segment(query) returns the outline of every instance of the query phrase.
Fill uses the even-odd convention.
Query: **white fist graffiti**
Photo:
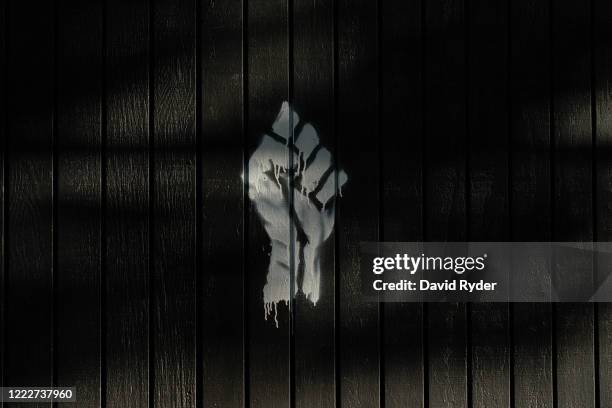
[[[321,270],[320,261],[320,252],[323,244],[330,235],[334,226],[334,207],[336,194],[347,181],[347,174],[341,170],[336,173],[329,150],[319,144],[319,137],[314,127],[308,123],[301,123],[298,114],[294,112],[288,103],[284,102],[270,132],[264,134],[261,143],[249,159],[248,166],[248,185],[249,197],[254,204],[271,243],[270,261],[266,283],[263,289],[265,319],[273,312],[277,326],[277,304],[283,300],[289,306],[291,274],[295,277],[292,296],[301,289],[307,299],[316,304],[319,299]],[[303,273],[300,286],[297,278],[300,265]]]

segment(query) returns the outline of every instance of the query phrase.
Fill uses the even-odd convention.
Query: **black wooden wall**
[[[0,127],[2,143],[1,383],[6,386],[75,385],[79,407],[392,407],[517,407],[550,408],[612,407],[612,306],[605,304],[375,304],[362,301],[356,267],[359,241],[495,241],[612,241],[612,3],[607,0],[68,0],[43,1],[4,0],[0,9]],[[336,208],[336,230],[325,249],[322,298],[315,308],[300,296],[290,310],[279,308],[280,328],[264,318],[262,294],[270,245],[240,178],[245,163],[285,100],[291,101],[302,117],[316,124],[324,142],[350,177]]]

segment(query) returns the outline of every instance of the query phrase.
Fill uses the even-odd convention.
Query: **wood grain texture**
[[[553,213],[553,239],[560,241],[593,241],[592,121],[591,114],[591,37],[589,25],[591,16],[590,4],[570,1],[553,2],[552,38],[553,50],[552,70],[553,74]],[[558,407],[591,407],[595,405],[594,344],[594,309],[592,304],[578,304],[564,303],[556,305],[555,327],[556,349],[556,378]],[[564,279],[559,286],[584,287],[591,288],[594,281],[583,279],[579,281]]]
[[[153,264],[153,274],[151,282],[151,300],[153,319],[150,336],[154,352],[153,371],[153,402],[156,407],[195,407],[196,401],[196,232],[196,99],[195,64],[196,2],[192,0],[154,2],[153,17],[153,89],[151,102],[153,106],[153,151],[150,174],[153,179],[151,195],[153,214],[151,255]]]
[[[425,73],[425,175],[424,188],[425,216],[425,241],[464,241],[466,236],[466,72],[464,4],[462,0],[436,0],[427,2],[425,13]],[[453,407],[466,406],[468,402],[467,387],[467,334],[466,305],[457,303],[437,303],[426,306],[427,320],[426,340],[428,349],[428,400],[431,407]]]
[[[108,406],[149,407],[152,384],[149,380],[149,334],[150,310],[149,303],[150,207],[149,184],[150,93],[149,80],[149,33],[150,11],[147,1],[138,0],[129,2],[108,0],[106,26],[106,107],[107,111],[106,162],[106,209],[105,213],[106,229],[106,339],[106,400]]]
[[[57,269],[54,275],[57,307],[55,321],[55,384],[77,387],[79,404],[84,407],[100,407],[101,365],[100,298],[101,290],[101,195],[102,96],[103,76],[102,45],[103,1],[86,4],[79,1],[58,2],[57,77],[58,96],[56,145],[58,154],[56,158],[57,166],[56,183],[57,187],[56,238]]]
[[[54,49],[55,35],[54,12],[52,3],[40,4],[36,13],[32,13],[31,5],[23,2],[9,1],[8,47],[10,60],[8,76],[9,113],[8,140],[9,148],[7,181],[8,233],[12,236],[7,245],[8,267],[6,274],[6,328],[4,372],[4,386],[18,386],[24,384],[37,384],[48,386],[53,385],[53,325],[54,321],[53,292],[53,254],[54,250],[53,233],[53,199],[54,83]],[[50,404],[36,403],[31,406],[47,406]],[[16,405],[7,403],[6,407]]]
[[[552,226],[551,206],[550,111],[550,60],[551,56],[550,39],[550,11],[547,3],[518,0],[510,3],[510,34],[511,38],[510,65],[511,90],[510,99],[511,161],[511,236],[514,241],[550,241]],[[513,366],[514,402],[516,407],[532,407],[553,408],[552,339],[551,305],[545,304],[512,304]]]
[[[611,107],[612,85],[609,81],[612,77],[612,44],[610,40],[612,33],[612,6],[609,2],[596,0],[593,4],[592,14],[593,64],[594,83],[593,81],[595,125],[595,178],[595,221],[594,232],[596,241],[607,242],[612,241],[612,208],[609,204],[612,200],[612,187],[609,181],[612,175],[612,122]],[[600,407],[612,406],[612,336],[612,305],[608,303],[597,304],[596,315],[598,332],[595,340],[597,345],[595,358],[598,365],[598,393]]]
[[[381,220],[381,241],[421,241],[423,236],[423,74],[423,12],[424,2],[419,0],[380,2],[380,81],[379,87],[381,110],[380,124],[381,136]],[[423,304],[385,303],[383,307],[382,334],[382,352],[385,406],[391,408],[424,406],[424,389]]]
[[[251,201],[248,208],[247,263],[248,289],[247,293],[248,349],[248,381],[249,403],[252,408],[273,408],[289,406],[291,399],[291,312],[284,302],[278,303],[278,329],[275,324],[274,313],[265,320],[264,315],[263,290],[270,260],[271,245],[254,205]],[[248,40],[247,49],[248,60],[247,95],[248,138],[247,143],[248,158],[259,145],[262,135],[270,129],[280,109],[282,102],[289,99],[289,10],[287,0],[274,0],[265,2],[248,2],[247,29]],[[287,265],[291,261],[287,258]]]
[[[303,122],[310,122],[316,129],[319,135],[321,144],[335,157],[336,135],[334,131],[334,14],[333,1],[327,0],[315,2],[308,0],[294,0],[292,14],[293,42],[292,47],[293,73],[292,101]],[[333,232],[321,249],[321,292],[319,300],[315,306],[301,294],[297,296],[294,305],[294,400],[296,408],[313,408],[334,407],[336,386],[335,369],[335,265],[336,261],[335,244],[335,236]]]
[[[468,240],[473,241],[507,241],[509,237],[509,216],[508,171],[509,167],[508,132],[508,3],[500,0],[494,4],[479,0],[467,2],[466,16],[467,26],[467,68],[468,156]],[[475,303],[470,308],[471,329],[469,334],[471,338],[471,391],[473,407],[510,407],[510,359],[509,304]]]
[[[359,242],[374,241],[379,239],[379,175],[379,165],[378,92],[377,87],[378,51],[377,3],[370,0],[349,1],[343,0],[337,3],[337,139],[337,164],[348,173],[349,180],[343,189],[344,197],[339,200],[337,208],[336,233],[338,237],[339,285],[338,347],[340,406],[348,408],[367,407],[378,407],[380,402],[379,319],[378,304],[365,301],[361,294],[361,286],[359,272]]]
[[[201,275],[201,316],[199,320],[202,346],[202,399],[204,407],[242,408],[245,404],[244,349],[244,312],[246,292],[244,270],[244,185],[241,177],[244,159],[244,112],[243,107],[244,79],[243,56],[243,5],[241,0],[229,1],[222,7],[210,2],[204,5],[201,27],[201,86],[202,104],[200,109],[201,137],[201,206],[198,210],[202,217],[200,250],[202,254],[201,269],[196,272]]]

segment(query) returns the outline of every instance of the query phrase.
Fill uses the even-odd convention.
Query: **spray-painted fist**
[[[290,279],[291,273],[296,279],[293,289],[293,296],[300,288],[308,300],[316,304],[320,295],[320,252],[323,244],[334,228],[334,199],[348,179],[343,170],[336,173],[329,150],[319,144],[318,134],[312,124],[300,122],[299,115],[284,101],[270,132],[264,134],[261,143],[249,159],[248,168],[249,197],[253,202],[271,242],[270,263],[267,278],[263,291],[266,318],[272,311],[276,312],[277,303],[284,300],[288,305],[291,294]],[[300,287],[297,281],[298,271],[303,271]]]

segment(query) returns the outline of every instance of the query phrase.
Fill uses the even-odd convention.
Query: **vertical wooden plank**
[[[591,78],[590,3],[568,0],[553,3],[552,15],[553,32],[553,111],[554,117],[553,130],[553,184],[554,193],[553,202],[553,239],[560,241],[593,241],[592,142],[591,97]],[[595,403],[594,348],[594,313],[593,304],[556,304],[556,378],[558,407],[592,407]],[[592,282],[580,282],[590,286]]]
[[[55,273],[55,284],[57,299],[55,360],[56,384],[77,387],[79,405],[86,407],[100,406],[100,335],[101,197],[102,77],[102,1],[87,4],[77,0],[58,2],[58,65],[57,148],[57,269]]]
[[[344,169],[349,179],[343,190],[344,197],[338,201],[336,233],[338,237],[339,283],[339,298],[338,335],[340,407],[378,407],[380,402],[379,315],[377,303],[365,302],[361,293],[358,251],[360,241],[378,241],[379,211],[379,173],[378,84],[377,77],[378,51],[377,2],[370,0],[339,0],[337,6],[337,152],[338,168]]]
[[[595,98],[595,157],[596,163],[595,188],[596,211],[595,222],[595,240],[603,242],[612,241],[612,209],[609,204],[612,199],[612,186],[609,181],[612,174],[612,123],[611,106],[612,86],[610,74],[612,67],[612,45],[608,40],[612,34],[612,3],[601,0],[594,0],[592,12],[592,18],[593,60],[594,86],[593,90]],[[599,370],[598,374],[599,386],[599,402],[601,407],[612,406],[612,348],[612,305],[608,303],[599,303],[596,314],[598,333],[597,343],[599,356],[595,355]]]
[[[19,1],[9,1],[9,33],[8,46],[10,54],[8,93],[10,100],[8,136],[9,151],[8,160],[8,230],[11,237],[7,244],[8,267],[6,274],[6,357],[4,369],[6,386],[40,385],[49,387],[53,382],[53,226],[53,172],[54,70],[55,32],[53,3],[38,4],[34,14],[30,4]],[[32,406],[47,406],[51,405],[39,403]]]
[[[336,140],[334,129],[334,70],[333,29],[334,3],[330,0],[315,2],[308,0],[294,0],[292,17],[293,38],[293,104],[303,123],[311,123],[317,131],[321,143],[334,157]],[[335,236],[333,232],[321,249],[321,291],[319,299],[315,305],[301,294],[297,296],[294,305],[294,318],[295,408],[318,408],[335,406],[335,300]],[[302,136],[296,134],[297,140]]]
[[[245,404],[244,361],[244,252],[243,248],[244,230],[244,190],[241,176],[244,162],[243,67],[243,5],[241,0],[220,3],[208,2],[203,5],[203,20],[201,24],[201,93],[202,97],[201,118],[201,206],[198,210],[202,216],[201,232],[202,270],[197,271],[202,277],[201,291],[197,294],[201,299],[201,326],[203,358],[202,398],[204,407],[242,408]]]
[[[152,247],[153,272],[151,287],[153,321],[151,339],[154,352],[153,371],[153,402],[155,407],[195,407],[196,367],[195,343],[196,314],[195,243],[196,149],[195,126],[196,93],[195,70],[196,6],[195,0],[177,0],[173,1],[153,2],[153,89],[151,102],[153,106],[153,154],[151,163],[153,220],[152,229]]]
[[[106,55],[106,75],[107,137],[106,156],[107,192],[105,217],[106,225],[106,306],[106,372],[107,406],[145,407],[149,406],[149,262],[149,106],[149,30],[150,12],[147,0],[107,0]]]
[[[381,56],[380,65],[381,74],[380,93],[381,115],[380,119],[382,200],[381,241],[421,241],[423,237],[423,193],[422,189],[423,167],[423,26],[422,22],[424,2],[417,0],[395,0],[381,2],[381,36],[379,40]],[[383,305],[384,311],[382,349],[385,406],[391,408],[424,406],[423,308],[422,304],[388,303]]]
[[[511,136],[511,236],[514,241],[550,241],[552,220],[550,212],[551,201],[550,158],[550,16],[549,3],[529,0],[513,0],[510,4],[510,24],[511,46],[510,62],[511,90],[510,122]],[[551,318],[551,306],[547,304],[514,304],[513,308],[512,333],[513,337],[514,385],[514,401],[516,407],[533,407],[552,408],[553,401]]]
[[[492,3],[481,0],[472,0],[467,3],[468,41],[468,76],[467,80],[468,96],[468,195],[468,228],[470,241],[505,241],[509,238],[508,217],[508,95],[508,29],[507,24],[508,4],[505,0]],[[510,360],[509,305],[496,303],[474,303],[470,309],[471,329],[471,390],[473,407],[510,407]]]
[[[284,302],[279,302],[275,311],[265,319],[263,292],[271,259],[271,243],[253,201],[249,200],[247,244],[247,282],[248,360],[248,381],[249,403],[252,408],[266,408],[287,407],[290,403],[291,373],[290,338],[290,310]],[[248,1],[247,31],[248,41],[247,47],[248,63],[247,115],[248,137],[247,143],[248,159],[258,148],[263,134],[270,130],[283,102],[289,99],[289,49],[288,0],[273,0],[265,2]],[[283,214],[277,219],[278,225],[289,224],[289,219]],[[250,183],[254,183],[253,174],[247,174]],[[290,261],[288,256],[281,260],[288,266]]]
[[[427,2],[425,13],[426,62],[425,89],[425,178],[424,191],[425,209],[425,241],[464,241],[466,237],[466,165],[465,152],[466,130],[465,37],[464,4],[462,0],[435,0]],[[431,407],[467,406],[468,400],[467,391],[466,305],[457,303],[427,304],[428,330],[426,338],[428,350],[428,383],[429,403]]]

